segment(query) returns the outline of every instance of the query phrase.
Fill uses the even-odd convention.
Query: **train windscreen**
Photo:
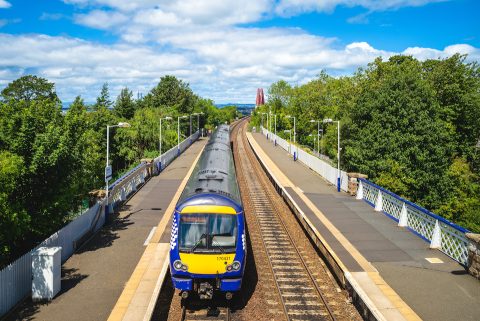
[[[226,214],[184,214],[180,215],[179,234],[179,248],[181,252],[208,252],[231,253],[235,252],[237,232],[237,219],[236,215]]]

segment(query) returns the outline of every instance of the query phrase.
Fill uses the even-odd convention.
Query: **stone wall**
[[[480,234],[466,233],[466,237],[467,237],[469,241],[468,250],[468,271],[471,275],[480,280]]]
[[[357,192],[358,186],[358,178],[368,178],[368,176],[360,173],[347,173],[348,179],[348,190],[350,194],[350,195],[355,196]]]

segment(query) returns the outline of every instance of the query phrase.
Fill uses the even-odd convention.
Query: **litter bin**
[[[32,254],[32,300],[37,301],[52,300],[60,290],[61,286],[61,247],[41,247]]]

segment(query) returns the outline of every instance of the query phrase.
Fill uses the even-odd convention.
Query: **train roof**
[[[212,134],[202,153],[202,154],[191,175],[179,200],[178,205],[197,196],[208,194],[221,195],[233,201],[241,207],[241,200],[230,143],[230,126],[226,125],[219,125]],[[215,202],[210,198],[202,200],[202,204],[207,205],[205,202]],[[187,202],[192,206],[191,201]]]

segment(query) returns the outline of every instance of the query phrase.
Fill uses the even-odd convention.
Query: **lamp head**
[[[132,126],[128,123],[126,122],[119,122],[117,126],[123,128],[127,128]]]
[[[312,119],[311,121],[310,119],[310,123],[314,123],[318,121]]]
[[[172,120],[172,117],[168,116],[164,117],[165,120]]]
[[[325,120],[324,118],[323,123],[330,123],[334,121],[330,118],[326,119]]]

